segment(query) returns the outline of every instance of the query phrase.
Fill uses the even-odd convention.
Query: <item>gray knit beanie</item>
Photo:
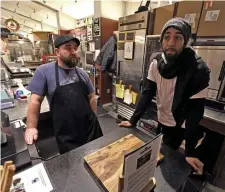
[[[191,25],[187,23],[187,21],[185,19],[177,17],[177,18],[170,19],[163,27],[161,34],[160,40],[162,43],[163,37],[168,28],[172,27],[180,31],[184,37],[184,45],[186,46],[188,42],[190,37],[191,37]]]

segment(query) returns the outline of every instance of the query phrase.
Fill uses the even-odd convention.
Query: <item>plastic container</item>
[[[25,100],[30,98],[31,92],[29,91],[23,86],[22,81],[17,81],[17,85],[20,86],[16,89],[15,94],[16,99],[21,99]]]

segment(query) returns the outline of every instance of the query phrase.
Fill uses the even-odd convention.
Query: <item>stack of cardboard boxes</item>
[[[154,24],[153,34],[155,35],[160,34],[163,26],[168,20],[174,17],[181,17],[186,19],[192,26],[192,33],[199,37],[225,37],[225,1],[183,1],[174,4],[158,8],[154,10],[155,19]]]

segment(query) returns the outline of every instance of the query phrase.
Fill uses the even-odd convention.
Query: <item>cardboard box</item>
[[[203,8],[201,17],[197,34],[198,37],[218,37],[225,36],[225,1],[213,1],[209,2],[204,2],[204,6]]]
[[[192,26],[192,33],[195,34],[196,34],[200,18],[202,7],[202,6],[204,2],[202,1],[181,1],[183,2],[179,2],[178,5],[177,10],[176,17],[181,17],[187,20]]]
[[[48,40],[48,34],[51,34],[51,32],[47,32],[35,31],[37,32],[32,32],[33,36],[33,40],[36,41],[44,40]]]
[[[167,21],[172,18],[173,18],[174,12],[174,10],[175,4],[171,4],[173,5],[169,5],[162,7],[156,8],[154,11],[155,17],[154,24],[153,35],[157,35],[161,34],[161,32],[162,28]]]

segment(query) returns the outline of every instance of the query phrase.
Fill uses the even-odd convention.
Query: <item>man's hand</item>
[[[203,173],[203,168],[204,164],[197,158],[193,157],[186,157],[186,160],[192,167],[198,175],[202,175]]]
[[[32,145],[34,142],[35,141],[37,140],[38,136],[38,132],[37,128],[27,128],[25,132],[25,140],[28,145]]]
[[[122,121],[119,125],[120,127],[124,127],[128,128],[132,127],[132,124],[128,121]]]

